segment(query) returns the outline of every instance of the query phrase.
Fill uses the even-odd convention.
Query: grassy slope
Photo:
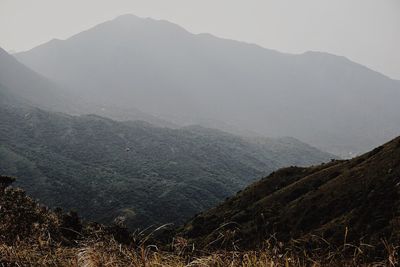
[[[381,246],[383,238],[395,243],[400,242],[400,137],[388,143],[352,160],[336,161],[309,168],[292,167],[279,170],[255,183],[220,205],[195,217],[183,228],[183,233],[201,246],[206,246],[212,243],[216,245],[226,244],[235,239],[238,245],[244,247],[254,247],[261,246],[263,241],[273,233],[280,240],[301,239],[310,241],[315,239],[315,236],[321,237],[320,241],[337,245],[349,242],[360,244],[364,243]],[[237,235],[233,237],[227,234],[233,232]]]

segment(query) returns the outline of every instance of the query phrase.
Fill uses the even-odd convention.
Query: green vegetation
[[[370,258],[371,261],[381,258],[387,252],[388,244],[397,244],[393,249],[398,251],[400,242],[400,137],[362,156],[349,160],[334,160],[329,163],[307,168],[293,167],[281,169],[253,184],[220,205],[195,217],[181,229],[181,234],[201,247],[217,247],[249,249],[261,248],[266,237],[271,236],[280,241],[287,243],[292,247],[306,247],[328,253],[332,253],[341,247],[339,251]]]
[[[197,213],[213,206],[257,179],[280,167],[293,164],[307,165],[328,160],[331,156],[291,138],[255,140],[245,140],[239,137],[215,130],[198,127],[189,127],[181,129],[158,128],[144,122],[118,122],[93,115],[79,116],[71,116],[60,113],[53,113],[25,106],[14,107],[5,103],[0,109],[0,173],[18,177],[17,185],[27,190],[30,195],[51,207],[60,207],[66,210],[77,210],[85,219],[108,223],[120,216],[124,216],[127,224],[133,228],[166,223],[180,223]]]
[[[303,237],[282,242],[279,234],[270,236],[266,232],[258,231],[259,238],[255,239],[252,230],[238,237],[241,231],[240,224],[235,223],[236,228],[226,227],[233,222],[222,225],[216,229],[210,228],[210,221],[215,223],[215,217],[209,217],[202,221],[204,225],[203,234],[194,239],[187,239],[164,227],[153,230],[129,232],[121,222],[106,226],[96,223],[87,223],[80,220],[76,213],[71,212],[67,214],[59,210],[52,211],[28,197],[22,189],[6,188],[0,195],[0,266],[150,266],[168,266],[173,267],[196,266],[236,267],[307,266],[398,266],[400,249],[394,235],[399,233],[399,224],[391,224],[384,233],[378,228],[373,228],[364,236],[365,240],[373,240],[374,236],[380,235],[382,240],[375,239],[375,243],[356,243],[349,235],[350,231],[336,231],[337,236],[342,234],[342,240],[338,243],[326,237],[307,234]],[[301,182],[303,175],[312,176],[327,168],[330,169],[344,162],[335,162],[328,165],[308,169],[296,168],[282,169],[269,177],[281,177],[284,181],[274,189],[279,191],[295,180]],[[372,156],[376,151],[367,156],[375,159],[368,163],[373,164],[385,157],[393,156],[394,151],[390,151],[390,144],[381,155],[376,158]],[[244,201],[248,201],[249,193],[259,187],[260,192],[264,189],[261,184],[265,179],[245,190],[241,196]],[[261,229],[269,225],[254,218],[242,224],[254,223]],[[365,226],[375,222],[374,211],[370,216],[363,219]],[[249,249],[242,245],[258,241],[257,248]],[[245,206],[252,207],[255,203],[257,194]],[[384,175],[389,180],[393,171],[398,175],[398,168]],[[296,237],[296,227],[287,231]],[[370,170],[363,170],[358,175],[368,174]],[[348,198],[358,201],[357,197],[347,195]],[[380,192],[385,186],[373,188]],[[400,138],[396,145],[400,150]],[[187,224],[196,227],[194,221]],[[213,214],[214,209],[205,214]],[[359,158],[359,162],[368,159]],[[381,199],[390,199],[390,195]],[[212,235],[218,239],[209,239]],[[398,207],[397,198],[394,206]],[[0,180],[8,178],[0,176]],[[334,194],[334,190],[326,193]],[[228,204],[224,203],[220,208]],[[323,215],[319,219],[324,220]],[[235,210],[234,206],[229,209]],[[398,161],[393,162],[398,165]]]

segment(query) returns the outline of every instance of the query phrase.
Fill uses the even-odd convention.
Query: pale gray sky
[[[167,20],[178,24],[194,33],[207,32],[217,36],[259,44],[264,47],[292,53],[300,53],[310,50],[323,51],[345,56],[353,60],[385,74],[393,78],[400,79],[400,0],[0,0],[0,46],[9,51],[19,51],[26,50],[54,38],[63,39],[97,24],[122,14],[131,13],[141,17],[149,17]]]

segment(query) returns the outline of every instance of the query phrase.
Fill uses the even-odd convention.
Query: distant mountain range
[[[241,192],[214,208],[202,213],[195,217],[182,228],[181,233],[201,247],[230,247],[234,244],[242,249],[262,247],[264,241],[273,236],[274,240],[289,242],[294,246],[301,247],[302,242],[308,244],[307,249],[317,248],[321,251],[324,247],[331,251],[336,247],[351,244],[361,251],[372,249],[382,255],[385,250],[385,244],[399,244],[400,237],[400,136],[390,142],[352,160],[335,161],[317,166],[306,168],[292,167],[279,170],[249,186]]]
[[[35,107],[39,107],[50,111],[63,112],[76,115],[93,113],[121,120],[143,120],[164,127],[177,127],[177,125],[150,115],[132,107],[128,109],[124,109],[117,106],[111,106],[101,105],[82,99],[79,94],[75,94],[66,89],[61,86],[30,69],[16,60],[13,56],[9,55],[6,51],[0,48],[0,84],[2,88],[1,94],[5,97],[12,98],[11,104],[28,105]]]
[[[39,107],[46,108],[50,110],[57,110],[74,113],[77,110],[73,103],[77,100],[72,98],[61,89],[58,85],[33,71],[17,61],[14,57],[10,55],[4,50],[0,48],[0,84],[1,88],[0,93],[2,97],[1,100],[3,103],[23,105],[33,105]]]
[[[65,40],[53,40],[29,51],[15,54],[19,61],[71,92],[79,93],[84,100],[99,106],[117,107],[126,111],[124,119],[129,118],[129,111],[136,115],[135,109],[178,125],[199,124],[236,133],[255,136],[293,136],[329,152],[346,157],[361,153],[398,135],[400,131],[400,83],[345,58],[324,53],[310,52],[299,55],[285,54],[250,44],[218,38],[208,34],[192,34],[180,27],[169,22],[138,18],[132,15],[125,15],[96,26]]]
[[[118,216],[125,216],[130,227],[169,222],[180,223],[194,214],[214,205],[257,179],[281,167],[293,165],[304,166],[323,162],[335,157],[291,137],[271,138],[261,137],[269,135],[295,136],[341,155],[360,152],[396,134],[400,126],[399,83],[341,57],[320,53],[308,53],[301,55],[287,55],[253,45],[217,38],[206,34],[194,35],[171,23],[127,15],[99,25],[64,41],[53,41],[27,52],[16,54],[17,60],[0,48],[0,173],[20,177],[19,182],[27,191],[47,205],[77,210],[88,219],[108,223]]]

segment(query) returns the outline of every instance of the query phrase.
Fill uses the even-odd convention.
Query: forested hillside
[[[18,185],[26,189],[31,195],[50,207],[61,207],[65,209],[75,209],[87,219],[108,222],[119,216],[125,216],[129,226],[142,226],[181,221],[204,209],[209,208],[253,181],[280,167],[293,164],[307,165],[329,160],[332,156],[291,138],[255,140],[248,140],[226,133],[200,127],[190,127],[182,129],[159,128],[144,122],[118,122],[94,115],[76,116],[49,112],[27,106],[17,106],[4,103],[0,108],[0,173],[20,177]]]

